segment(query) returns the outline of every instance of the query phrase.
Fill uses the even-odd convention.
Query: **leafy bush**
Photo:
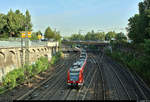
[[[48,58],[44,57],[40,57],[35,63],[36,64],[29,65],[25,65],[23,68],[15,69],[7,74],[3,79],[3,83],[1,87],[0,88],[0,93],[2,93],[6,91],[7,90],[9,90],[24,82],[27,79],[33,76],[46,70],[47,70],[51,63],[52,65],[54,64],[58,61],[61,56],[62,58],[63,53],[61,52],[57,52],[52,58],[50,64],[49,63]]]
[[[51,62],[50,64],[53,65],[61,58],[59,57],[63,58],[63,56],[64,56],[62,52],[58,52],[52,57]]]
[[[57,59],[56,56],[53,56],[50,63],[51,65],[55,64]]]
[[[30,65],[23,67],[26,69],[27,73],[27,75],[29,78],[33,76],[34,75],[33,70],[33,66],[35,65]]]
[[[49,66],[48,58],[44,57],[42,57],[38,59],[35,63],[35,64],[32,65],[27,67],[27,71],[29,74],[29,76],[33,76],[37,74],[46,70]]]
[[[143,55],[139,56],[134,56],[134,53],[127,53],[116,50],[115,46],[113,46],[114,48],[113,47],[113,51],[114,52],[110,53],[111,52],[106,50],[106,54],[116,60],[123,63],[124,65],[129,66],[127,67],[135,71],[140,74],[143,78],[149,81],[150,84],[150,67],[149,69],[150,63],[150,40],[145,40],[145,43],[144,43],[139,46],[143,48],[139,48],[138,44],[137,46],[136,44],[137,48],[138,46],[137,51],[140,51],[141,53],[141,49],[143,50],[141,54]]]
[[[6,91],[5,87],[1,86],[0,87],[0,94],[4,93]]]
[[[111,56],[111,53],[109,49],[105,49],[104,52],[105,50],[106,55]]]
[[[37,62],[36,60],[35,66],[37,66],[33,68],[35,69],[34,72],[36,74],[37,74],[41,72],[42,68],[42,63],[39,59]]]
[[[16,69],[8,73],[3,79],[3,85],[4,85],[6,89],[11,89],[18,85],[19,84],[20,84],[25,80],[24,69],[20,68],[18,69]]]
[[[16,77],[17,75],[16,79],[17,85],[23,83],[25,79],[25,77],[24,70],[26,69],[22,69],[20,68],[16,70]]]

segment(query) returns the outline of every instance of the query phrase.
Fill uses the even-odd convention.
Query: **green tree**
[[[63,36],[62,39],[63,37],[63,41],[69,41],[70,40],[70,36]]]
[[[53,38],[54,39],[55,34],[54,33],[49,26],[45,31],[45,38],[52,39]]]
[[[30,40],[38,40],[38,37],[37,32],[32,32]]]
[[[139,29],[137,28],[139,28],[138,24],[139,26],[138,20],[139,22],[139,15],[137,14],[135,15],[128,20],[129,21],[127,30],[128,32],[128,37],[134,41],[134,42],[138,42],[141,41],[142,37],[138,35],[141,35],[139,33]]]
[[[28,24],[31,31],[32,26],[31,25],[31,17],[28,11],[27,10],[26,15],[24,15],[18,10],[17,9],[14,13],[10,8],[10,11],[6,14],[8,15],[0,14],[0,35],[11,37],[20,37],[20,33],[21,31],[25,31],[25,26],[27,20],[28,22]]]
[[[105,39],[110,41],[113,37],[114,39],[116,35],[115,31],[111,31],[107,33],[105,37]]]
[[[7,27],[6,29],[7,26],[7,20],[6,15],[2,14],[0,14],[0,35],[1,39],[3,37],[8,37],[8,34],[5,34],[6,32]]]
[[[150,1],[150,0],[144,0],[144,2],[140,2],[139,5],[139,14],[134,15],[133,17],[129,18],[128,28],[127,29],[129,34],[128,34],[130,39],[132,39],[135,43],[139,43],[144,42],[144,39],[149,39],[150,37],[150,3],[149,5]]]
[[[92,40],[92,36],[93,37],[91,33],[92,32],[88,32],[85,36],[85,40]]]
[[[38,35],[42,35],[41,31],[40,30],[37,32],[32,32],[30,40],[38,40]]]
[[[89,31],[85,36],[80,34],[73,34],[70,38],[70,40],[105,40],[105,33],[104,32],[96,33],[95,33],[93,29],[90,33]]]
[[[24,13],[22,13],[18,10],[15,11],[16,19],[16,24],[18,28],[17,27],[18,32],[16,33],[19,33],[21,31],[25,31],[25,23],[26,23],[25,19],[26,19],[24,15],[22,14]]]
[[[150,40],[145,40],[144,46],[144,50],[145,54],[149,55],[149,59],[150,57]]]
[[[31,16],[28,10],[26,10],[26,16],[25,14],[26,20],[26,24],[28,28],[28,31],[32,31],[32,25],[31,20]]]
[[[97,33],[93,36],[95,36],[95,40],[100,40],[104,41],[105,39],[105,33],[103,32],[99,32],[101,33]]]
[[[95,34],[94,29],[93,31],[92,29],[91,34]]]
[[[87,33],[85,36],[85,40],[97,40],[96,35],[96,34],[93,29],[92,31]]]
[[[73,34],[70,38],[70,40],[82,40],[82,35],[80,34]]]
[[[117,36],[115,37],[117,41],[121,42],[122,41],[126,41],[127,39],[128,38],[124,35],[125,34],[121,32],[115,35]]]
[[[54,38],[56,41],[60,41],[61,39],[61,37],[60,32],[55,32],[55,34]]]
[[[42,32],[39,30],[40,31],[36,32],[36,35],[42,35]]]
[[[7,24],[8,33],[11,35],[8,35],[12,37],[15,36],[15,32],[17,31],[17,24],[16,26],[15,22],[17,19],[15,15],[11,9],[10,10],[7,15],[7,22],[8,26]]]

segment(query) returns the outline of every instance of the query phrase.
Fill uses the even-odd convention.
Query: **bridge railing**
[[[29,41],[29,46],[58,46],[58,42],[54,42],[44,41]],[[21,47],[21,41],[0,41],[0,47]],[[23,42],[23,46],[25,46],[25,42]]]

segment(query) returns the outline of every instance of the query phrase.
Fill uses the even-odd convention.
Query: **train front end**
[[[70,86],[79,86],[83,85],[83,74],[82,70],[78,69],[79,70],[75,69],[71,69],[67,71],[69,72],[68,73],[67,84]]]

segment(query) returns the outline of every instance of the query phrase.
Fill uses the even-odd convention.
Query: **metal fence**
[[[21,47],[21,41],[0,41],[0,47]],[[45,42],[41,41],[29,41],[29,46],[46,46],[47,44],[47,42],[43,41]],[[25,44],[25,42],[23,42],[23,47]]]

